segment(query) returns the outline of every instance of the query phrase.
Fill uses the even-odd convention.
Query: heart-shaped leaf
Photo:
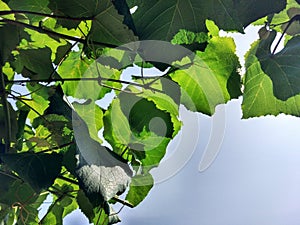
[[[265,74],[269,76],[273,83],[273,91],[275,96],[279,99],[284,101],[300,93],[300,78],[299,71],[300,67],[299,60],[300,42],[300,37],[295,37],[288,41],[286,45],[283,50],[275,54],[272,54],[270,49],[276,35],[276,31],[272,31],[266,40],[262,40],[259,45],[257,49],[256,55],[259,60],[261,67]]]

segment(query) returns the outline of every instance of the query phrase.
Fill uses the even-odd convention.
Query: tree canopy
[[[243,119],[283,113],[300,117],[300,67],[297,60],[300,52],[300,0],[224,0],[220,1],[190,0],[85,0],[29,0],[25,1],[11,0],[0,0],[0,205],[0,221],[7,225],[16,224],[62,224],[63,218],[79,207],[91,223],[104,225],[118,223],[120,219],[113,206],[118,202],[127,207],[134,207],[144,200],[154,184],[151,169],[157,167],[164,156],[168,145],[181,129],[179,106],[183,104],[188,110],[210,116],[214,114],[216,106],[242,96]],[[249,24],[260,26],[259,39],[253,43],[245,56],[245,73],[243,75],[234,40],[229,37],[220,36],[220,30],[243,33]],[[38,209],[49,194],[53,198],[46,214],[39,218]],[[140,69],[140,73],[126,77],[122,72],[133,66]],[[159,69],[162,73],[145,76],[143,71],[147,68]],[[284,49],[277,51],[279,43],[284,43]],[[109,107],[101,106],[100,100],[106,101]],[[274,41],[276,34],[280,35],[279,41]],[[125,199],[118,197],[125,192]]]

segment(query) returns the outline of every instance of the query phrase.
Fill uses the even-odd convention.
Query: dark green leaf
[[[124,16],[119,14],[113,4],[111,0],[103,0],[98,4],[97,14],[93,20],[91,30],[89,34],[89,38],[91,38],[91,41],[96,41],[104,43],[112,44],[117,46],[125,44],[130,42],[137,41],[137,39],[134,35],[133,31],[129,29],[127,25],[124,24]],[[129,23],[128,19],[125,23]]]
[[[133,20],[131,15],[130,10],[127,4],[127,1],[125,0],[116,0],[118,1],[113,0],[112,2],[115,7],[118,11],[119,14],[124,16],[124,18],[123,23],[126,24],[135,34],[135,28]]]
[[[94,41],[101,42],[105,44],[110,44],[118,46],[130,42],[135,41],[136,39],[132,30],[129,29],[127,25],[133,26],[130,15],[127,8],[119,8],[122,6],[126,6],[126,2],[119,1],[115,3],[118,9],[116,9],[113,3],[109,0],[97,1],[99,0],[90,0],[83,4],[78,0],[75,1],[71,0],[63,1],[55,0],[51,0],[49,7],[57,13],[72,17],[94,17],[92,22],[92,26],[89,35],[89,39],[91,43]],[[79,22],[59,20],[59,23],[68,28],[75,28],[78,26]],[[122,15],[119,14],[118,11],[119,11]]]
[[[0,39],[0,62],[3,67],[5,64],[5,63],[11,55],[11,51],[14,50],[19,43],[20,41],[19,36],[20,28],[17,27],[13,25],[8,24],[4,25],[0,25],[0,34],[1,32]]]
[[[19,50],[19,54],[17,57],[19,62],[22,66],[22,71],[20,71],[24,77],[28,77],[32,79],[42,79],[46,80],[52,78],[59,78],[59,76],[54,69],[52,63],[51,59],[51,55],[52,53],[50,48],[46,47],[44,48],[35,49]]]
[[[49,14],[51,13],[50,9],[47,7],[48,3],[48,0],[28,0],[24,1],[14,0],[10,0],[8,4],[13,10],[23,10],[33,12],[37,12]],[[40,16],[27,14],[26,16],[33,22],[36,22],[42,19],[42,17]]]
[[[52,185],[54,181],[60,172],[61,170],[62,156],[56,153],[47,154],[39,153],[41,154],[29,153],[20,153],[16,154],[9,154],[1,155],[2,161],[6,164],[20,176],[24,180],[29,183],[34,190],[38,191],[42,189],[45,189]]]
[[[252,45],[252,47],[246,56],[246,64],[245,89],[244,91],[242,108],[243,110],[243,118],[247,118],[268,115],[277,115],[281,113],[289,114],[291,115],[300,116],[300,97],[299,95],[292,97],[285,101],[282,101],[275,97],[273,91],[273,86],[272,81],[269,76],[265,74],[261,67],[261,65],[256,55],[257,50],[260,44],[259,40]]]
[[[24,130],[27,117],[29,113],[29,110],[20,110],[19,112],[19,116],[17,121],[18,125],[18,130],[16,134],[16,143],[15,148],[18,150],[22,150],[23,141],[24,135]]]
[[[93,219],[95,216],[95,215],[92,204],[90,203],[88,198],[86,197],[85,193],[81,190],[80,189],[77,195],[77,199],[76,199],[78,203],[79,207],[79,208],[82,212],[89,220],[90,223],[92,223]]]
[[[285,8],[286,2],[285,0],[274,1],[270,0],[257,0],[253,1],[243,0],[213,0],[209,1],[203,0],[178,0],[180,1],[174,0],[167,1],[161,0],[149,0],[138,3],[138,9],[133,15],[134,23],[135,23],[138,35],[142,39],[165,40],[170,41],[177,32],[181,29],[185,29],[194,32],[206,32],[205,21],[208,18],[212,18],[221,29],[226,30],[235,30],[243,32],[243,28],[259,18],[279,11]]]
[[[61,63],[67,56],[71,49],[72,45],[68,42],[64,45],[62,45],[57,48],[56,52],[56,56],[54,62],[57,65]]]
[[[72,121],[72,110],[68,104],[64,99],[64,93],[61,86],[59,84],[56,88],[55,86],[54,92],[49,98],[49,103],[48,107],[45,112],[46,115],[51,114],[56,114],[64,116],[64,117],[70,121]]]
[[[95,15],[97,11],[98,0],[86,0],[84,4],[79,0],[68,0],[64,1],[56,0],[50,0],[49,3],[48,7],[57,15],[63,15],[76,18],[85,17],[90,17]],[[80,21],[58,19],[58,24],[60,24],[69,29],[75,28],[79,25]]]
[[[270,50],[272,42],[274,41],[276,35],[276,31],[272,31],[267,40],[262,40],[259,45],[257,49],[256,55],[261,65],[262,70],[272,79],[273,85],[274,96],[283,101],[300,93],[300,74],[299,76],[300,66],[298,61],[298,57],[300,48],[299,44],[300,42],[300,37],[295,37],[290,40],[286,45],[282,51],[273,55]]]
[[[7,105],[8,107],[7,111],[8,110],[10,117],[10,131],[11,137],[10,137],[12,141],[16,141],[18,129],[17,117],[17,113],[16,112],[12,107],[10,103],[8,103]],[[4,108],[0,103],[0,139],[3,138],[5,138],[7,133],[6,134],[8,128],[5,126],[6,122],[5,123],[6,118],[5,115]]]
[[[75,176],[75,172],[77,161],[76,156],[75,158],[76,152],[76,148],[75,143],[71,145],[70,145],[66,151],[64,152],[64,156],[63,160],[62,165],[66,167],[66,168],[71,174]]]

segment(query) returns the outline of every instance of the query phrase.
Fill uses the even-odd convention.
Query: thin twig
[[[44,28],[39,26],[35,26],[30,24],[24,23],[20,21],[10,20],[11,19],[2,18],[0,21],[0,22],[4,22],[10,24],[19,26],[24,27],[29,29],[34,30],[40,33],[41,33],[58,37],[64,39],[70,40],[81,43],[86,44],[86,39],[84,39],[68,35],[60,33],[50,30]],[[92,42],[96,45],[99,45],[110,48],[115,48],[119,47],[119,46],[107,43],[106,43],[95,41]]]
[[[59,150],[60,149],[71,145],[75,143],[74,142],[73,140],[72,142],[66,143],[59,146],[58,146],[48,149],[47,149],[36,153],[38,154],[47,152],[55,150]]]
[[[25,102],[27,101],[20,98],[19,97],[14,95],[11,93],[10,94],[14,99],[18,100],[24,104],[32,110],[37,114],[49,124],[51,123],[44,117],[45,116],[39,113],[39,112],[28,104]]]
[[[75,185],[78,185],[78,182],[77,181],[63,176],[64,175],[59,175],[57,178],[68,182]]]
[[[98,83],[100,78],[100,83],[103,87],[104,86],[101,82],[101,80],[110,82],[114,82],[119,83],[131,85],[147,89],[158,92],[162,93],[164,92],[160,90],[155,88],[150,87],[149,84],[145,84],[145,85],[128,81],[121,80],[109,78],[105,78],[101,77],[102,78],[96,77],[87,78],[83,77],[84,78],[62,78],[64,79],[58,78],[53,78],[49,80],[36,79],[26,80],[11,80],[6,82],[9,83],[23,83],[42,82],[55,82],[59,81],[63,82],[68,81],[98,81]],[[113,87],[109,87],[112,88],[113,90]]]
[[[53,70],[49,77],[49,79],[52,79],[54,74],[57,70],[59,66],[60,66],[67,57],[70,52],[78,43],[79,42],[76,42],[72,44],[67,50],[62,58]]]

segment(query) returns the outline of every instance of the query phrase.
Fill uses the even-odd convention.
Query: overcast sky
[[[120,225],[239,225],[299,225],[300,217],[300,145],[299,141],[300,125],[300,118],[282,115],[277,117],[271,116],[242,120],[241,107],[241,99],[232,101],[225,106],[218,107],[217,114],[212,118],[199,114],[191,113],[182,108],[181,115],[184,125],[176,140],[169,147],[169,153],[162,164],[162,169],[158,168],[152,172],[157,181],[160,181],[151,191],[148,197],[135,209],[124,208],[120,214],[122,221]],[[220,151],[216,159],[210,167],[203,172],[199,172],[199,164],[204,152],[212,142],[221,143]],[[237,39],[239,55],[243,55],[245,51],[257,36],[252,27],[247,33],[247,38]],[[83,225],[88,224],[86,220],[78,214],[67,217],[63,222],[67,225]],[[186,151],[191,160],[184,159],[185,166],[180,169],[183,164],[178,158],[182,151]],[[177,166],[179,171],[175,174],[167,170],[167,163]],[[221,122],[219,127],[213,122],[219,118],[224,118],[225,127]],[[168,180],[161,181],[163,177]]]

